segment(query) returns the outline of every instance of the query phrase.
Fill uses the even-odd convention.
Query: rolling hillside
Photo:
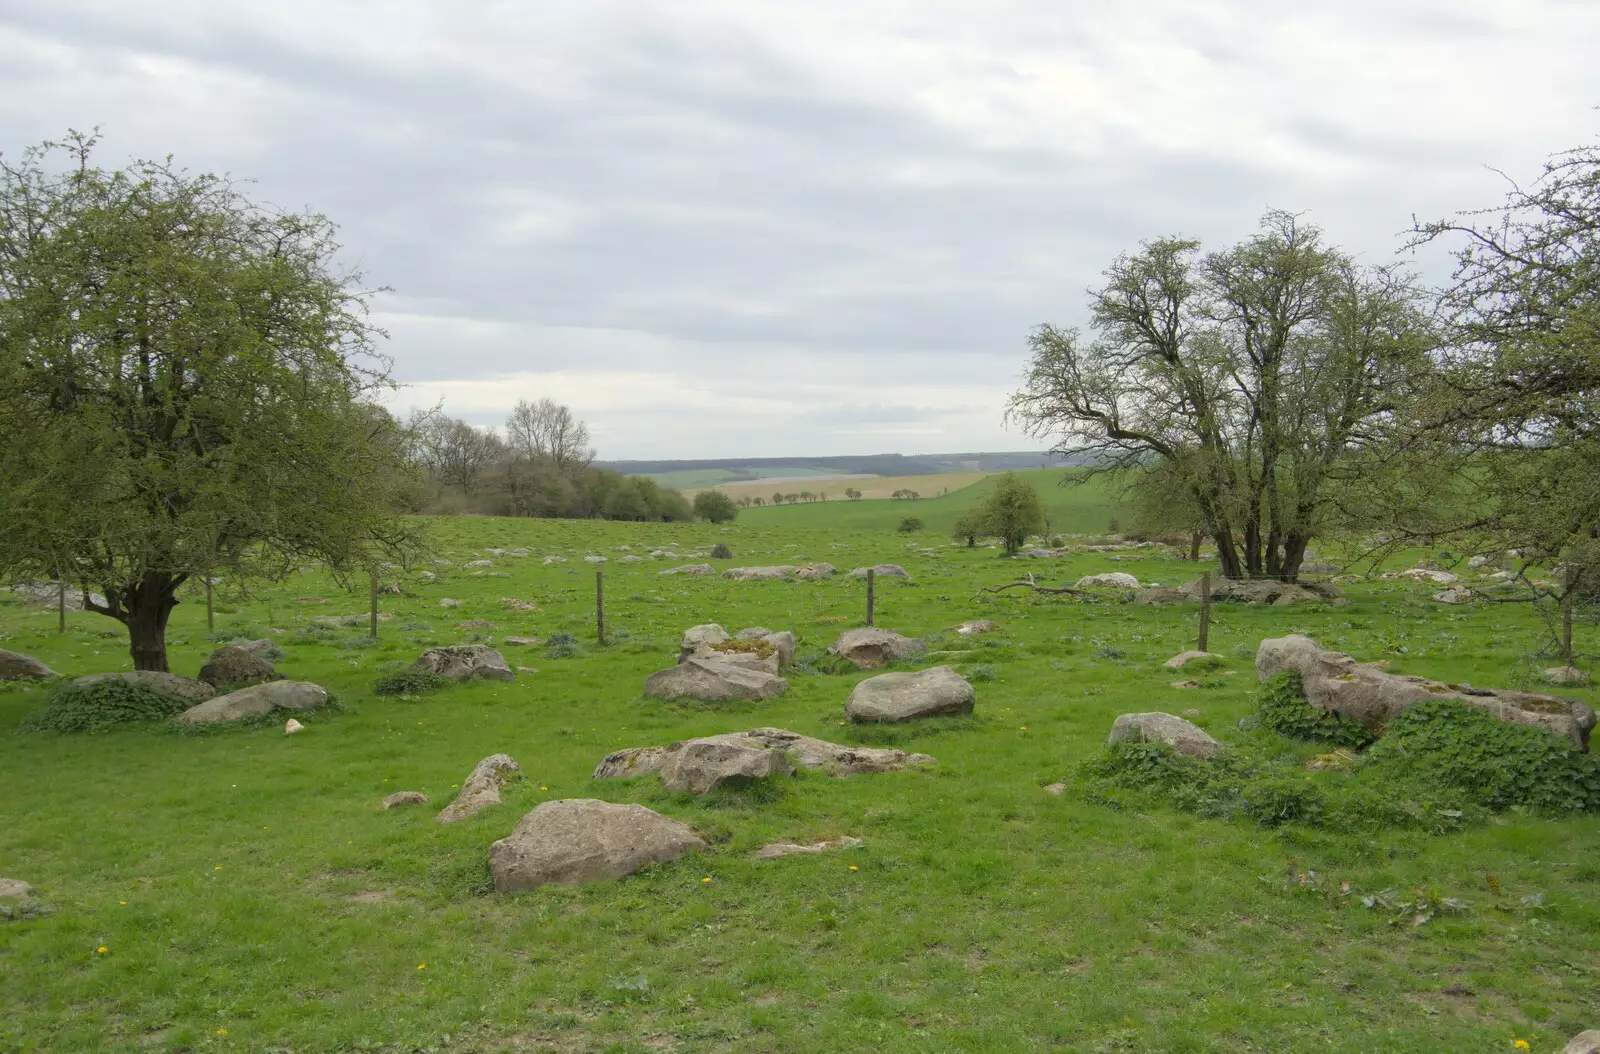
[[[742,523],[893,531],[905,516],[923,519],[927,532],[947,536],[958,518],[981,499],[995,483],[992,474],[941,497],[913,501],[865,498],[857,501],[831,498],[826,502],[741,509],[739,518]],[[1017,473],[1036,485],[1051,522],[1051,530],[1064,533],[1097,533],[1106,531],[1110,520],[1120,514],[1115,489],[1103,476],[1078,485],[1060,485],[1064,478],[1081,478],[1081,474],[1055,468]]]

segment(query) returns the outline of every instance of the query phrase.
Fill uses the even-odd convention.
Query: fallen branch
[[[981,587],[974,596],[983,593],[998,593],[1004,590],[1014,588],[1029,588],[1038,593],[1050,595],[1081,595],[1086,591],[1071,587],[1053,587],[1041,586],[1032,582],[1020,581],[997,586]]]

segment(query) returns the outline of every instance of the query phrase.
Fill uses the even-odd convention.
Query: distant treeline
[[[757,480],[756,469],[796,469],[819,470],[840,475],[862,474],[892,477],[975,471],[987,472],[1073,466],[1092,462],[1092,458],[1064,456],[1047,452],[982,452],[932,455],[879,454],[850,456],[598,462],[598,467],[629,475],[653,475],[682,471],[723,469],[734,473],[742,480]]]
[[[503,435],[492,427],[479,427],[444,415],[440,409],[413,413],[406,427],[415,460],[422,469],[424,482],[416,502],[416,511],[438,514],[472,513],[551,518],[598,518],[641,521],[688,521],[694,518],[690,504],[682,494],[643,477],[631,477],[594,465],[588,429],[567,407],[544,398],[537,403],[519,402],[509,417]]]

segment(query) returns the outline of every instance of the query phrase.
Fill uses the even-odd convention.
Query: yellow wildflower
[[[712,878],[709,876],[702,878],[702,884],[708,884],[712,882]]]
[[[858,867],[855,865],[850,865],[848,869],[852,872],[858,871]]]
[[[426,969],[426,963],[419,963],[416,968],[416,969],[420,971]]]
[[[96,949],[96,953],[102,955],[107,954],[109,950],[107,946],[102,945]]]
[[[1514,1050],[1525,1051],[1530,1051],[1531,1047],[1527,1040],[1521,1039],[1516,1039],[1512,1045]]]

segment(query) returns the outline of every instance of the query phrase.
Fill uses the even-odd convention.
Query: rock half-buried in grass
[[[929,717],[970,713],[974,708],[975,694],[972,686],[951,667],[940,666],[921,671],[889,673],[869,678],[857,684],[845,704],[846,717],[855,722],[900,722]]]
[[[457,645],[428,649],[412,665],[413,669],[434,673],[455,680],[466,680],[481,678],[510,681],[516,676],[502,655],[494,649],[483,645]]]
[[[551,883],[574,884],[630,875],[649,864],[676,860],[691,851],[707,849],[707,843],[685,825],[637,804],[614,804],[592,799],[568,799],[543,803],[522,817],[512,832],[489,847],[489,866],[498,892],[526,891]]]
[[[926,649],[924,642],[889,631],[870,627],[846,630],[828,650],[845,658],[860,670],[884,668],[894,661],[923,653]]]
[[[500,791],[504,785],[520,775],[520,765],[507,754],[496,754],[483,759],[477,764],[464,782],[456,799],[437,815],[437,822],[448,823],[467,818],[484,809],[501,803]]]
[[[1130,740],[1165,744],[1178,754],[1201,759],[1209,759],[1222,749],[1222,744],[1197,726],[1182,718],[1162,712],[1124,714],[1117,717],[1107,740],[1108,744]]]
[[[1537,727],[1567,738],[1584,750],[1597,720],[1594,709],[1579,700],[1503,689],[1490,690],[1389,673],[1344,654],[1323,649],[1317,642],[1300,634],[1262,640],[1256,659],[1257,675],[1263,681],[1282,670],[1298,671],[1308,703],[1352,721],[1377,734],[1403,712],[1426,700],[1450,698],[1487,711],[1501,721]]]
[[[212,698],[188,709],[177,718],[180,722],[192,724],[219,723],[268,714],[277,709],[304,710],[320,707],[328,702],[328,692],[320,686],[309,682],[289,681],[274,681],[255,685]]]
[[[200,680],[215,687],[222,687],[246,683],[279,680],[282,676],[275,669],[272,663],[260,655],[237,646],[225,645],[214,650],[198,675]]]
[[[765,700],[781,694],[788,688],[788,681],[766,670],[748,668],[729,661],[692,656],[678,665],[651,675],[645,680],[644,693],[647,697],[665,700],[685,698],[714,702],[742,700]]]
[[[592,779],[632,778],[661,771],[674,753],[695,742],[717,742],[782,752],[795,764],[806,768],[823,770],[835,776],[896,771],[906,768],[935,764],[935,759],[928,755],[891,748],[856,747],[837,744],[777,728],[757,728],[750,731],[731,733],[659,746],[630,748],[608,754],[593,771]]]
[[[699,796],[719,787],[741,786],[769,777],[794,775],[794,766],[782,752],[725,741],[700,739],[687,742],[667,756],[660,772],[664,788],[670,793],[687,793]]]
[[[17,679],[43,679],[55,677],[55,672],[37,660],[26,655],[0,649],[0,680]]]
[[[73,683],[76,687],[85,688],[115,680],[141,685],[157,693],[198,703],[213,699],[216,695],[216,689],[206,682],[169,673],[154,671],[124,671],[90,675],[77,678]]]

